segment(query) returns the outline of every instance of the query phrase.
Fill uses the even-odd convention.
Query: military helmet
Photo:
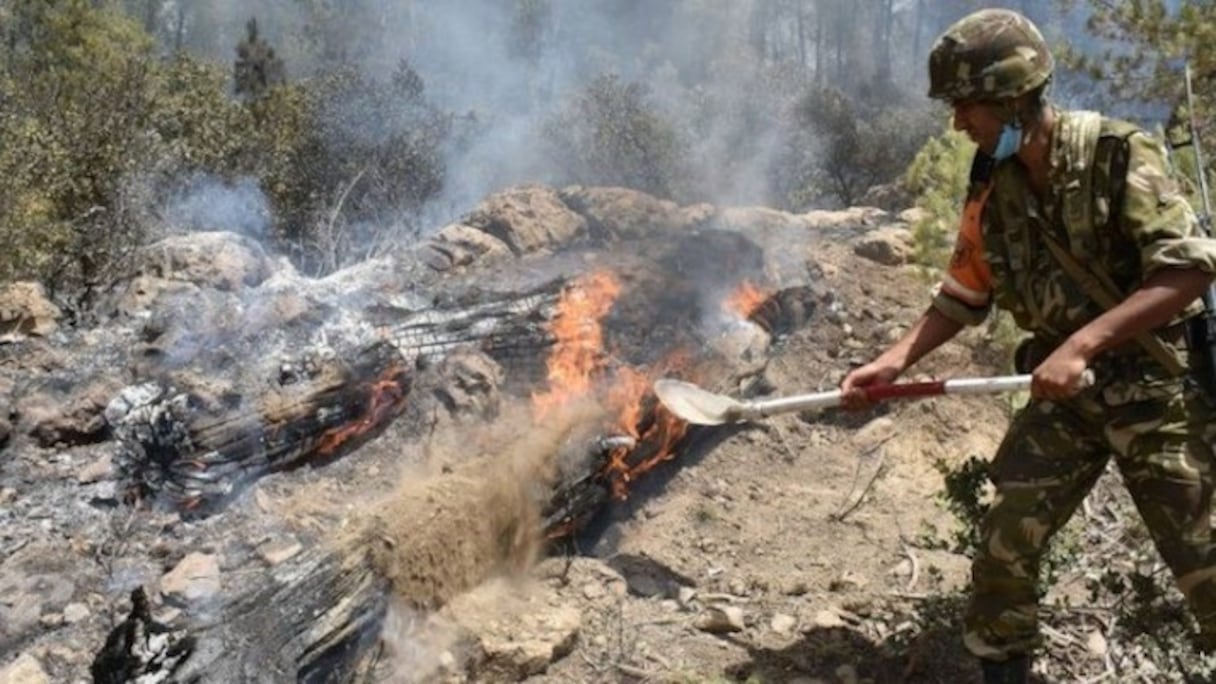
[[[946,100],[974,99],[985,100],[999,100],[1017,97],[1031,91],[1048,81],[1052,73],[1054,61],[1042,34],[1029,19],[1014,11],[998,9],[985,9],[966,16],[947,29],[934,43],[929,56],[930,98]]]

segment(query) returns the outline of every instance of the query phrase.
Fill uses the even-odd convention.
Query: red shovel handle
[[[903,383],[865,387],[861,388],[867,400],[873,402],[902,397],[923,397],[941,395],[946,393],[945,381],[929,381],[922,382]]]

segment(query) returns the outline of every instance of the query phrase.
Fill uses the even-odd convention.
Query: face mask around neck
[[[1019,122],[1018,124],[1005,124],[1002,129],[997,145],[991,156],[998,161],[1006,159],[1014,155],[1020,147],[1022,140],[1023,130]]]

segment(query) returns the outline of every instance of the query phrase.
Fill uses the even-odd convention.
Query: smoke
[[[266,236],[271,220],[270,205],[255,179],[245,178],[229,182],[210,176],[198,175],[187,181],[177,192],[172,195],[164,209],[164,216],[168,224],[179,230],[192,231],[204,231],[223,230],[235,232],[260,240]]]
[[[894,55],[884,97],[923,105],[924,58],[933,37],[963,9],[902,0],[894,4],[887,49],[879,50],[870,10],[851,12],[845,3],[784,4],[763,0],[720,2],[624,0],[450,0],[443,1],[321,0],[213,0],[178,5],[186,48],[228,63],[250,17],[257,17],[260,32],[284,60],[289,79],[305,78],[335,60],[356,67],[367,79],[387,79],[404,60],[424,81],[426,102],[453,117],[454,129],[443,152],[446,169],[442,194],[422,209],[424,228],[433,229],[471,208],[481,197],[510,185],[533,182],[555,185],[589,182],[555,156],[546,128],[599,76],[613,74],[626,83],[644,84],[648,103],[678,134],[684,165],[672,197],[681,203],[758,204],[782,207],[789,199],[790,154],[813,159],[818,142],[792,127],[791,108],[808,89],[826,84],[861,93],[876,76],[880,52]],[[370,127],[363,139],[383,138],[385,121],[349,121],[343,125]],[[1032,13],[1050,34],[1060,35],[1054,14],[1042,9]],[[828,35],[848,25],[848,42]],[[970,8],[1001,3],[969,3]]]

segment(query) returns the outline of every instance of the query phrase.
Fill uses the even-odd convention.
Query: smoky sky
[[[816,80],[810,55],[797,50],[802,28],[793,19],[768,22],[765,37],[769,52],[783,53],[780,61],[749,48],[758,6],[791,7],[771,0],[344,0],[212,0],[179,6],[186,32],[183,47],[229,63],[248,19],[256,16],[261,32],[284,59],[289,79],[308,77],[327,57],[339,56],[373,78],[386,78],[403,59],[424,79],[426,99],[458,120],[460,136],[447,150],[445,192],[431,207],[430,223],[440,222],[468,209],[488,193],[521,182],[563,184],[574,181],[544,155],[544,125],[599,74],[611,74],[646,86],[648,100],[684,139],[699,183],[678,200],[738,204],[771,204],[776,200],[771,183],[773,162],[792,142],[815,144],[789,135],[783,116],[810,84],[856,85],[847,79],[865,80],[878,51],[863,26],[852,52],[850,72]],[[1011,3],[952,3],[958,10],[943,9],[944,3],[896,0],[890,49],[898,99],[911,105],[925,105],[925,57],[936,33],[970,9]],[[1056,0],[1012,2],[1040,22],[1047,34],[1076,33],[1081,19],[1056,12]],[[1084,97],[1084,87],[1060,88],[1073,104]],[[533,24],[521,20],[529,8],[538,13]]]

